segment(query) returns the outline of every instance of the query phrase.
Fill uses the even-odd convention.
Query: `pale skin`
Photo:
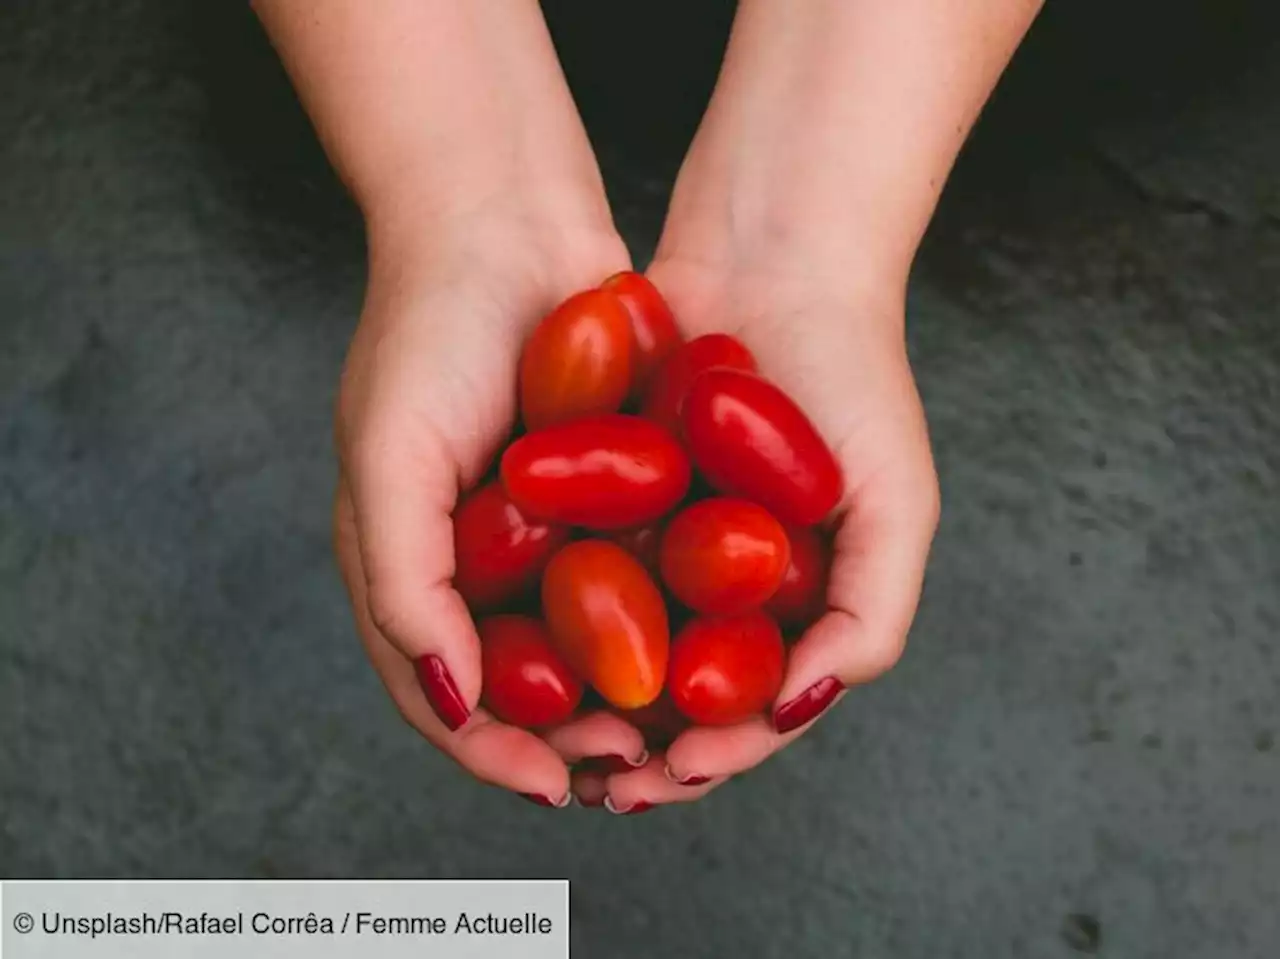
[[[699,798],[732,776],[756,766],[814,724],[778,732],[777,713],[733,728],[688,730],[663,755],[607,777],[570,773],[570,764],[590,755],[644,759],[640,732],[610,714],[588,716],[541,736],[498,723],[478,706],[482,683],[476,627],[453,588],[451,509],[484,470],[513,423],[515,364],[525,332],[558,301],[631,264],[610,216],[597,166],[535,0],[256,0],[256,7],[330,156],[365,216],[369,245],[369,290],[343,373],[336,427],[341,472],[335,510],[335,546],[364,646],[400,712],[423,736],[482,780],[563,806],[573,793],[618,812]],[[776,705],[783,708],[819,683],[837,681],[845,694],[891,669],[904,651],[939,513],[939,494],[925,419],[904,347],[905,290],[912,261],[959,149],[1042,0],[742,0],[714,96],[681,170],[649,277],[669,300],[687,338],[715,329],[735,333],[754,351],[764,372],[798,399],[839,457],[848,490],[839,510],[828,612],[796,646]],[[468,718],[451,730],[418,682],[412,662],[429,654],[444,663]]]

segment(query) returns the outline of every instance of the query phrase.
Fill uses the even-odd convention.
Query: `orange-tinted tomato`
[[[696,725],[719,726],[739,723],[763,712],[779,694],[784,674],[785,650],[782,636],[776,623],[762,612],[755,612],[729,617],[704,617],[693,620],[679,633],[672,645],[668,682],[669,693],[676,708]]]
[[[693,459],[703,476],[721,493],[753,500],[787,523],[802,526],[814,525],[827,516],[843,496],[843,476],[833,454],[804,412],[777,386],[761,376],[740,370],[716,369],[704,372],[693,381],[682,406],[684,436]]]
[[[678,600],[691,609],[708,614],[734,614],[758,608],[771,598],[781,583],[790,558],[790,548],[785,529],[766,509],[750,501],[728,498],[712,498],[693,503],[671,520],[662,538],[660,557],[661,577]]]
[[[581,683],[553,648],[544,625],[534,618],[513,615],[497,615],[477,622],[482,654],[482,704],[502,722],[528,729],[535,729],[564,722],[569,719],[577,707],[583,692]]]
[[[645,417],[661,424],[679,437],[681,426],[680,410],[685,396],[693,380],[705,370],[721,367],[751,371],[757,370],[756,361],[748,349],[732,336],[720,332],[701,336],[687,342],[671,353],[654,374],[646,394],[642,413]]]
[[[473,611],[494,609],[518,598],[533,587],[552,554],[568,540],[568,529],[529,520],[508,498],[499,483],[493,482],[479,488],[462,500],[454,515],[455,565],[454,586]]]
[[[554,646],[571,668],[615,708],[632,709],[650,704],[661,694],[669,652],[669,627],[666,608],[660,591],[640,563],[617,544],[600,540],[582,540],[568,544],[553,557],[544,574],[542,585],[543,608]]]
[[[634,346],[631,381],[631,397],[641,400],[654,372],[665,358],[681,344],[681,337],[668,304],[653,284],[642,274],[626,270],[607,279],[602,286],[614,293],[623,304],[631,319]]]
[[[829,547],[817,530],[809,527],[791,527],[787,530],[790,546],[790,559],[781,584],[764,608],[785,630],[805,630],[826,612],[826,593],[831,559]]]
[[[651,523],[672,509],[686,493],[691,480],[691,467],[686,453],[674,437],[663,428],[647,420],[621,414],[610,414],[573,421],[530,433],[513,443],[503,455],[500,470],[505,491],[523,511],[546,521],[586,527],[597,530],[620,530]]]
[[[519,366],[519,394],[523,421],[531,431],[579,417],[617,411],[627,395],[631,382],[633,343],[630,314],[619,299],[608,290],[589,290],[572,296],[540,322],[524,345]]]

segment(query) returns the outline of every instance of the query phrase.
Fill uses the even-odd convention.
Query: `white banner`
[[[0,882],[0,913],[3,917],[0,959],[168,959],[172,956],[247,959],[323,959],[352,956],[369,959],[431,956],[435,959],[564,959],[569,956],[569,893],[567,880],[519,881],[7,881]]]

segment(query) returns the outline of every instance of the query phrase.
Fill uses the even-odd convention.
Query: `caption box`
[[[564,959],[569,956],[569,889],[567,880],[507,881],[77,881],[55,882],[8,880],[0,883],[0,914],[3,918],[0,959],[168,959],[172,956],[247,959],[322,959],[351,956],[370,959],[431,956],[435,959]]]

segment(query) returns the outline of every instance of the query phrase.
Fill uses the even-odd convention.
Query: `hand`
[[[921,403],[910,371],[903,336],[903,301],[895,283],[870,281],[838,287],[796,267],[737,266],[733,257],[707,258],[703,247],[696,258],[660,252],[648,275],[668,299],[688,338],[716,330],[736,334],[756,355],[762,372],[785,389],[808,413],[835,452],[844,472],[847,493],[835,516],[835,553],[828,595],[829,612],[794,646],[773,715],[723,729],[702,728],[686,731],[669,747],[664,762],[656,758],[643,769],[612,774],[605,783],[611,808],[623,811],[648,805],[696,799],[737,773],[750,769],[802,734],[813,720],[853,686],[869,682],[891,668],[901,656],[920,593],[926,561],[939,516],[939,492]],[[598,784],[584,783],[575,789],[600,789]]]
[[[610,229],[542,227],[539,220],[504,212],[480,211],[414,233],[434,237],[430,245],[405,240],[406,231],[371,232],[370,278],[364,310],[343,371],[336,427],[341,473],[335,506],[335,547],[366,651],[402,715],[419,733],[482,780],[517,791],[542,804],[563,805],[570,799],[567,760],[610,754],[634,758],[644,750],[641,735],[622,720],[603,714],[578,719],[541,737],[501,723],[477,707],[482,685],[478,636],[466,606],[451,586],[454,549],[451,514],[460,493],[476,484],[511,431],[514,421],[516,364],[525,332],[563,298],[629,265],[624,245]]]

